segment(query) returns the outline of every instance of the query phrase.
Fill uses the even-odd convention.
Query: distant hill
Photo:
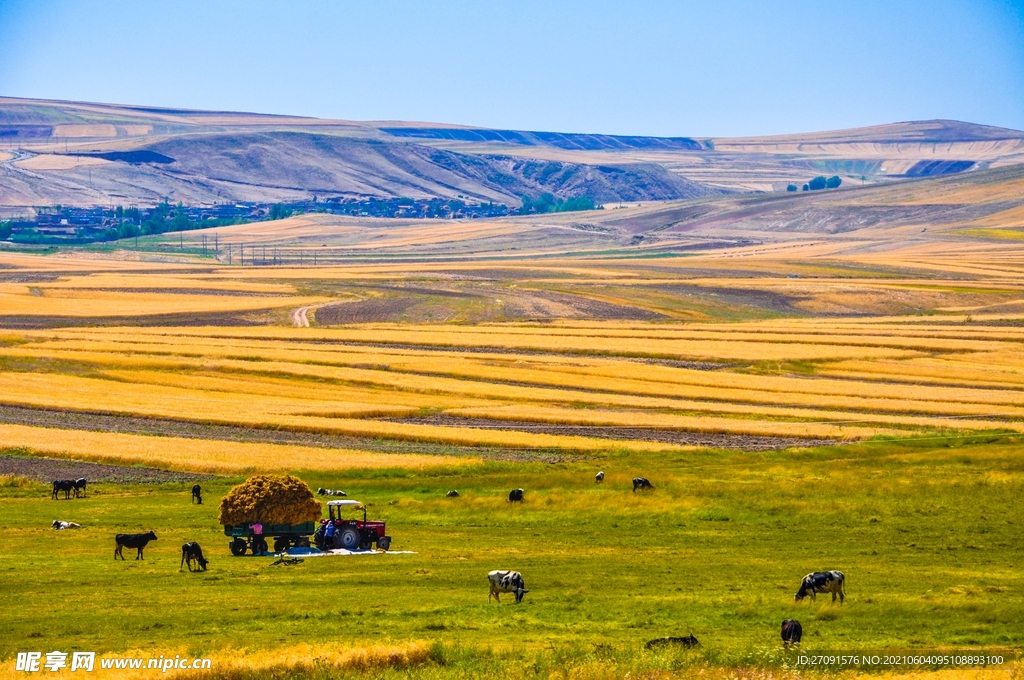
[[[598,202],[633,202],[690,198],[739,191],[783,192],[789,183],[802,184],[817,174],[840,174],[845,186],[921,176],[958,173],[1024,162],[1024,132],[951,121],[921,121],[839,131],[755,138],[654,137],[489,129],[431,123],[326,120],[295,116],[0,98],[0,206],[153,204],[165,198],[192,204],[307,200],[312,196],[463,198],[516,205],[522,196],[549,192],[564,198],[586,194]]]

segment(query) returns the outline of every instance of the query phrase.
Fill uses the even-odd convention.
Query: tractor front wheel
[[[229,545],[231,552],[234,556],[241,556],[245,554],[246,548],[246,544],[244,540],[240,538],[235,538]]]
[[[389,550],[391,542],[391,536],[382,536],[377,541],[377,547],[382,550],[386,551]]]

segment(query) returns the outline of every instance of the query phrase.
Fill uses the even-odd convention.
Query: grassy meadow
[[[134,648],[224,659],[224,646],[249,649],[252,671],[280,651],[302,644],[351,648],[421,644],[427,651],[413,665],[426,675],[470,676],[481,670],[509,677],[568,677],[600,658],[611,678],[631,668],[682,672],[712,666],[782,669],[788,658],[778,647],[778,625],[784,617],[801,619],[805,632],[803,651],[879,652],[895,649],[989,649],[1008,653],[1024,644],[1024,577],[1019,568],[1024,478],[1020,437],[991,435],[909,441],[876,440],[848,446],[758,453],[723,451],[668,453],[610,452],[593,461],[551,464],[494,462],[465,467],[298,473],[312,486],[339,488],[370,504],[370,516],[387,520],[395,554],[307,559],[297,566],[273,565],[273,558],[231,557],[216,517],[218,499],[241,477],[204,481],[205,505],[190,505],[187,483],[140,487],[98,484],[85,499],[53,502],[45,485],[8,478],[3,487],[5,550],[0,558],[5,587],[30,606],[8,607],[0,632],[0,658],[35,647],[116,652]],[[801,577],[811,570],[839,568],[847,575],[847,602],[792,602]],[[495,568],[519,569],[531,591],[521,604],[487,602],[486,572]],[[113,533],[153,529],[158,534],[142,561],[113,562]],[[704,646],[694,651],[643,652],[642,643],[654,637],[694,633]],[[200,541],[212,565],[206,573],[179,572],[180,544]],[[629,480],[640,473],[654,481],[655,491],[633,494]],[[82,530],[55,533],[48,525],[53,517],[81,522]],[[505,502],[508,488],[528,489],[522,505]],[[592,480],[599,467],[608,474],[601,486]],[[460,498],[443,497],[453,487]]]
[[[680,677],[790,678],[811,676],[779,642],[780,621],[797,617],[805,629],[802,653],[984,650],[1015,657],[1024,645],[1024,575],[1020,570],[1024,480],[1024,252],[1018,242],[966,237],[955,229],[998,229],[991,215],[932,234],[930,224],[800,236],[671,257],[553,254],[414,261],[414,250],[505,234],[493,224],[401,225],[385,240],[379,262],[338,257],[329,266],[230,267],[196,254],[134,251],[0,253],[0,452],[208,474],[202,507],[189,504],[189,483],[94,484],[87,499],[52,501],[45,481],[0,471],[0,590],[10,599],[0,620],[0,678],[15,677],[14,656],[24,650],[210,656],[215,672],[172,672],[177,677],[657,678]],[[252,472],[286,472],[369,503],[370,516],[388,521],[394,555],[308,558],[296,566],[230,556],[216,513],[219,497]],[[313,219],[276,223],[266,237],[308,249],[314,240],[369,238]],[[846,573],[848,602],[792,602],[803,575],[828,568]],[[520,569],[530,591],[523,604],[487,602],[487,571]],[[156,531],[145,561],[113,562],[115,532]],[[212,564],[205,574],[179,571],[180,545],[198,540]],[[941,670],[926,677],[1006,680],[1020,675],[1018,670]],[[702,647],[644,650],[649,639],[693,633]],[[593,219],[647,219],[658,207],[613,211]],[[910,204],[920,194],[894,185],[890,204]],[[934,200],[968,201],[945,179]],[[633,494],[632,477],[647,476],[657,489]],[[80,522],[80,531],[55,532],[53,519]],[[522,505],[504,501],[516,486],[527,490]]]

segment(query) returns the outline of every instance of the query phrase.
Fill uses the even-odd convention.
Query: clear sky
[[[824,130],[908,120],[947,118],[1024,129],[1024,0],[930,0],[782,1],[585,0],[501,2],[376,0],[321,2],[202,0],[103,2],[88,0],[0,0],[0,95],[289,114],[357,120],[417,120],[516,129],[684,136],[728,136]]]

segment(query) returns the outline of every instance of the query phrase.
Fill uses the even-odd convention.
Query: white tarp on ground
[[[305,558],[343,555],[370,555],[393,554],[417,554],[413,551],[389,551],[367,550],[355,550],[337,549],[326,551],[322,551],[315,548],[297,548],[288,549],[283,555]],[[272,556],[279,556],[275,554]]]

